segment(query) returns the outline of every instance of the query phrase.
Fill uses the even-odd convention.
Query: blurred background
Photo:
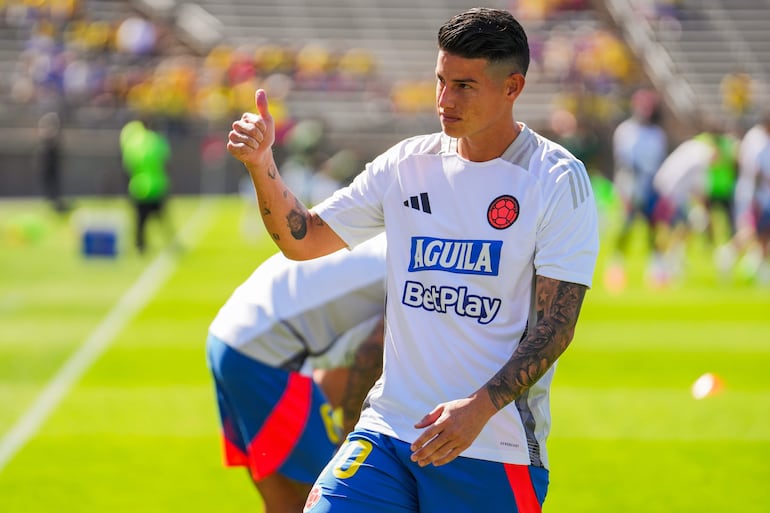
[[[236,192],[242,174],[238,163],[224,157],[223,143],[231,120],[253,107],[253,90],[267,88],[275,115],[279,117],[278,163],[297,153],[316,171],[325,162],[333,178],[345,180],[366,161],[407,134],[438,130],[433,104],[436,29],[443,20],[475,3],[464,0],[323,1],[293,0],[0,0],[0,196],[32,196],[41,194],[38,158],[41,149],[39,124],[46,113],[55,112],[60,124],[60,184],[62,195],[122,195],[125,188],[118,147],[118,132],[126,122],[139,116],[152,116],[168,137],[173,150],[169,166],[173,193]],[[488,5],[510,9],[522,22],[531,38],[532,62],[525,91],[516,108],[516,118],[545,134],[574,140],[593,175],[613,176],[610,133],[631,111],[631,95],[640,88],[652,88],[660,94],[663,124],[674,144],[699,132],[704,115],[723,121],[739,137],[757,120],[762,106],[768,104],[770,33],[766,29],[770,4],[767,0],[493,0]]]

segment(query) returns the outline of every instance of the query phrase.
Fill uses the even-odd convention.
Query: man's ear
[[[526,81],[525,77],[520,73],[511,73],[506,79],[506,93],[512,101],[516,99],[521,93],[525,85]]]

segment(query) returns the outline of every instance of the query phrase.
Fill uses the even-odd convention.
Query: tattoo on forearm
[[[487,390],[494,405],[499,410],[517,398],[540,378],[566,349],[572,339],[582,303],[586,292],[586,286],[551,279],[538,276],[536,280],[537,321],[534,327],[530,326],[511,357],[503,367],[487,384]]]
[[[268,177],[272,179],[275,179],[277,175],[277,169],[275,165],[271,164],[268,169],[267,172]]]
[[[361,344],[356,352],[354,363],[350,368],[348,383],[342,401],[342,406],[345,432],[352,430],[359,417],[363,402],[367,394],[381,373],[382,367],[382,336],[383,324],[380,322],[368,338]]]

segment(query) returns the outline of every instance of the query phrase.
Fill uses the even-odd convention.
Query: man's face
[[[491,67],[486,59],[467,59],[439,50],[436,69],[436,103],[438,115],[444,132],[451,137],[471,139],[479,137],[495,138],[509,133],[512,125],[512,99],[509,94],[510,85],[502,72]]]

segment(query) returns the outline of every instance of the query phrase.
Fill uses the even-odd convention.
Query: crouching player
[[[383,319],[385,304],[385,239],[382,235],[351,251],[344,249],[320,259],[301,262],[289,260],[279,253],[266,260],[227,300],[210,326],[207,344],[207,360],[214,379],[222,429],[225,465],[246,467],[263,500],[266,513],[300,513],[312,483],[357,421],[364,397],[381,372]]]

